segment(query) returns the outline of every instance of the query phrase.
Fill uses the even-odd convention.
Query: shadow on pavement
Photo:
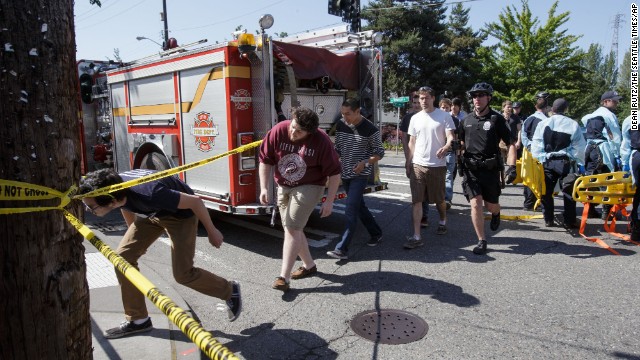
[[[470,307],[480,304],[479,299],[463,291],[461,287],[442,281],[394,271],[366,271],[357,273],[345,275],[318,273],[317,277],[326,281],[316,288],[303,289],[293,288],[284,296],[289,299],[303,293],[339,293],[343,295],[367,292],[390,292],[430,296],[434,300],[455,305],[461,307]]]
[[[290,359],[304,359],[315,358],[332,360],[337,359],[338,354],[329,348],[329,344],[323,339],[317,335],[311,332],[299,330],[285,329],[274,329],[275,323],[264,323],[241,331],[239,335],[217,331],[211,331],[214,336],[219,339],[222,338],[232,340],[224,344],[228,349],[235,353],[238,352],[246,359],[263,359],[267,358]]]

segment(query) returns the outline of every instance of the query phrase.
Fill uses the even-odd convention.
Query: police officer
[[[580,172],[584,174],[584,154],[586,143],[579,126],[577,122],[564,115],[568,108],[568,102],[562,98],[554,100],[552,108],[554,115],[540,122],[534,134],[531,144],[532,155],[543,164],[546,188],[546,192],[542,197],[544,220],[547,227],[554,226],[554,209],[553,190],[557,182],[561,180],[564,204],[564,227],[569,228],[577,228],[576,217],[576,203],[573,199],[571,194],[575,177],[567,175],[573,172],[572,167],[577,163],[581,168]]]
[[[521,140],[523,148],[525,148],[529,151],[531,151],[531,142],[536,129],[538,125],[542,120],[547,119],[548,99],[549,93],[544,91],[536,94],[535,99],[536,101],[535,105],[536,112],[523,121],[521,135]],[[523,194],[524,196],[523,209],[533,211],[536,200],[534,193],[525,185]]]
[[[636,191],[633,198],[631,216],[631,240],[636,242],[640,241],[640,220],[638,214],[638,208],[640,204],[640,187],[638,183],[640,179],[640,130],[631,130],[631,121],[632,117],[628,116],[622,123],[622,144],[620,149],[620,153],[622,165],[622,170],[627,172],[631,169],[633,183],[636,187]]]
[[[500,224],[500,211],[499,196],[504,185],[501,176],[502,165],[499,144],[501,140],[508,144],[509,154],[508,159],[515,159],[515,147],[511,143],[510,130],[503,116],[488,106],[492,98],[493,87],[489,84],[483,82],[474,84],[468,94],[473,100],[474,110],[460,122],[459,137],[465,150],[463,156],[461,170],[463,192],[466,198],[470,201],[472,222],[478,239],[478,245],[472,250],[476,254],[485,254],[487,250],[487,243],[484,230],[483,205],[492,213],[490,225],[491,230],[496,231]],[[515,160],[513,164],[508,165],[515,167]]]

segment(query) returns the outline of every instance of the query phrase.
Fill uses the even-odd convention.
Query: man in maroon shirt
[[[266,204],[270,203],[268,180],[273,168],[275,181],[278,185],[277,203],[280,211],[284,231],[283,260],[280,276],[276,278],[272,288],[287,292],[290,288],[289,279],[302,279],[317,272],[317,267],[310,253],[307,240],[303,230],[311,213],[324,194],[325,184],[329,183],[327,197],[320,210],[321,218],[331,215],[334,200],[340,181],[340,162],[333,144],[327,134],[318,129],[319,119],[313,111],[307,108],[299,108],[294,111],[292,120],[280,122],[269,131],[261,144],[259,156],[260,193],[260,203]],[[304,265],[291,273],[298,255],[301,259]]]

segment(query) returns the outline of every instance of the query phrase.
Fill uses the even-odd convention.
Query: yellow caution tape
[[[234,354],[218,341],[195,320],[179,307],[136,269],[96,236],[94,232],[81,222],[77,218],[67,211],[63,210],[65,216],[70,223],[113,264],[115,268],[119,271],[133,284],[157,307],[176,325],[211,359],[238,359]]]
[[[224,157],[249,150],[260,145],[263,140],[259,140],[215,156],[196,162],[159,172],[134,180],[96,190],[83,195],[74,196],[77,190],[75,184],[65,193],[43,186],[20,182],[0,179],[0,200],[43,200],[60,199],[60,204],[56,206],[13,208],[0,208],[0,214],[7,214],[24,213],[49,210],[62,210],[67,220],[113,264],[115,268],[119,271],[162,311],[211,359],[238,359],[233,353],[220,343],[196,321],[159,290],[137,270],[100,240],[90,229],[69,212],[64,209],[72,199],[87,197],[93,197],[166,177],[197,167],[204,165]]]
[[[61,202],[59,206],[9,208],[0,208],[0,214],[6,214],[23,213],[62,209],[68,205],[72,199],[80,199],[86,197],[93,197],[104,194],[167,177],[194,168],[199,167],[224,157],[244,152],[260,145],[263,140],[259,140],[212,157],[155,173],[133,180],[95,190],[89,193],[81,195],[74,195],[78,188],[74,185],[68,191],[64,193],[44,186],[9,180],[0,179],[0,201],[19,200],[47,200],[59,198]]]
[[[136,179],[95,190],[86,194],[73,196],[76,199],[87,197],[94,197],[130,187],[141,184],[153,181],[204,165],[224,157],[240,153],[251,149],[260,145],[263,140],[258,140],[231,150],[206,159],[158,172]]]
[[[62,192],[43,186],[26,183],[22,182],[0,179],[0,187],[1,191],[0,196],[0,200],[8,201],[11,200],[43,200],[59,198],[65,196]]]
[[[537,214],[539,215],[504,215],[500,214],[500,219],[505,220],[515,220],[513,221],[521,220],[538,219],[543,218],[543,215]],[[491,219],[491,215],[488,215],[484,216],[484,219],[487,220]]]
[[[621,204],[628,204],[632,203],[635,192],[635,186],[633,186],[631,176],[626,172],[615,172],[579,177],[575,182],[572,194],[573,199],[578,202],[616,205]]]
[[[67,192],[63,193],[47,187],[20,182],[0,179],[0,186],[5,187],[11,187],[21,189],[16,191],[16,197],[8,199],[6,198],[0,198],[0,200],[47,200],[56,198],[60,198],[60,204],[57,206],[35,207],[7,208],[0,208],[0,214],[12,214],[34,212],[53,210],[60,210],[67,206],[71,200],[71,196],[77,191],[77,187],[74,184]],[[30,191],[38,191],[40,194],[32,196]],[[18,192],[22,193],[22,195],[18,196]]]

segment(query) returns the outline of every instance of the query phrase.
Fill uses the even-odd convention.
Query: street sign
[[[403,107],[405,104],[409,102],[409,97],[407,96],[403,96],[405,97],[390,98],[390,103],[396,107]]]

